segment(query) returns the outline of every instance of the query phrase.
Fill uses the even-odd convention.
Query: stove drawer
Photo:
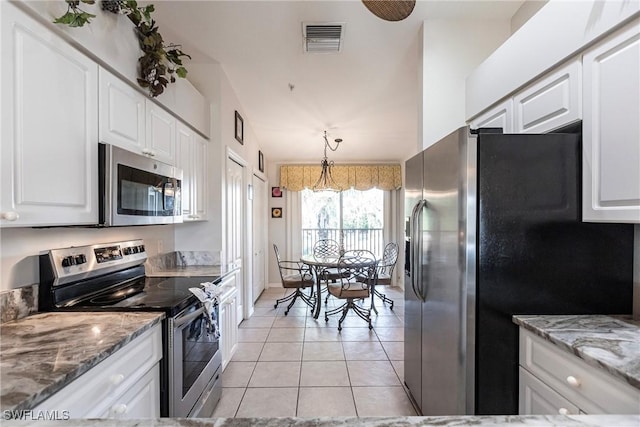
[[[103,416],[112,407],[118,403],[118,399],[134,387],[138,381],[154,369],[159,370],[158,362],[162,357],[162,340],[161,325],[157,325],[132,341],[85,373],[35,408],[36,410],[57,411],[68,411],[70,418],[87,418]],[[149,414],[156,417],[160,415],[158,410],[156,414]],[[159,409],[159,402],[154,407]]]

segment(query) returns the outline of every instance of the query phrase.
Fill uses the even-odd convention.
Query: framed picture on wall
[[[272,197],[275,198],[281,198],[282,196],[282,192],[280,188],[281,187],[272,187]]]
[[[242,144],[243,144],[243,119],[236,109],[235,114],[235,136],[236,140]]]
[[[283,215],[282,208],[278,207],[277,207],[271,209],[272,218],[282,218],[282,213]]]
[[[264,157],[262,152],[260,150],[258,153],[258,168],[260,172],[264,172]]]

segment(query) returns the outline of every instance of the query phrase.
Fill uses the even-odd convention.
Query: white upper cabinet
[[[513,99],[509,98],[490,109],[482,113],[471,121],[469,124],[474,129],[491,127],[498,128],[502,128],[504,133],[512,133],[514,128],[513,125]]]
[[[145,97],[131,86],[101,67],[99,71],[99,113],[100,117],[99,136],[101,142],[108,143],[133,152],[142,153],[146,147],[145,126]]]
[[[0,226],[37,226],[83,224],[96,224],[98,220],[97,174],[98,124],[98,65],[9,2],[0,2],[1,30],[1,100],[2,104],[0,174]]]
[[[525,89],[517,93],[514,98],[515,133],[546,133],[578,120],[582,117],[581,107],[582,109],[581,97],[582,85],[581,64],[579,58],[552,72]]]
[[[176,119],[162,108],[151,101],[147,99],[146,102],[146,151],[142,154],[146,154],[157,160],[171,165],[175,165],[176,151]]]
[[[182,123],[178,122],[177,129],[177,133],[178,167],[183,170],[182,193],[182,201],[183,221],[207,220],[206,207],[207,202],[206,198],[207,192],[206,188],[207,182],[206,177],[207,153],[207,141]]]
[[[640,223],[640,20],[636,20],[586,51],[583,58],[584,76],[583,170],[583,221]]]

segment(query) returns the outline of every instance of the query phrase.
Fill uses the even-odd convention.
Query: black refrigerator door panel
[[[476,414],[516,414],[518,409],[518,330],[511,320],[512,314],[606,314],[631,312],[632,286],[633,226],[629,224],[593,224],[581,222],[581,150],[579,134],[548,134],[544,135],[481,135],[478,142],[478,223],[476,404]]]

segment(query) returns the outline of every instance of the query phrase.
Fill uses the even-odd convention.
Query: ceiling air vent
[[[335,22],[327,23],[303,23],[303,33],[304,51],[310,53],[336,53],[341,51],[343,38],[344,23]]]

